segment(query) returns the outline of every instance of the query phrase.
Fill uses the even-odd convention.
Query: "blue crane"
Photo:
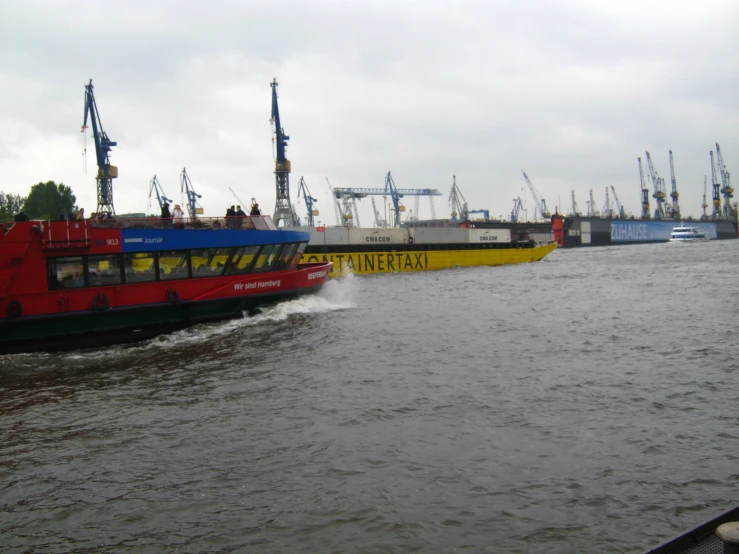
[[[197,194],[194,189],[184,167],[180,177],[181,185],[181,193],[185,193],[187,200],[187,206],[189,217],[194,220],[196,216],[204,213],[203,208],[199,205],[198,201],[201,197],[201,195]]]
[[[160,209],[161,210],[164,206],[165,203],[170,203],[173,201],[171,199],[167,198],[158,180],[155,174],[151,181],[150,185],[149,196],[150,200],[153,192],[156,196]]]
[[[275,210],[273,220],[278,226],[281,221],[286,226],[291,227],[296,226],[296,215],[290,203],[289,187],[290,161],[286,159],[286,152],[287,142],[290,137],[286,135],[282,126],[278,109],[277,92],[278,83],[275,78],[271,84],[272,92],[272,101],[271,122],[274,126],[275,160],[276,196]]]
[[[98,171],[96,178],[97,184],[97,213],[114,215],[112,179],[119,177],[117,167],[110,164],[109,156],[112,148],[117,145],[116,141],[111,141],[103,129],[93,91],[92,79],[90,79],[89,84],[85,86],[85,101],[82,133],[87,129],[88,116],[92,125]]]
[[[361,198],[370,195],[377,195],[390,196],[393,205],[394,215],[394,227],[400,227],[400,213],[405,211],[405,206],[401,205],[400,200],[403,196],[440,196],[443,194],[436,189],[400,189],[396,187],[389,171],[385,180],[385,188],[333,188],[334,197],[338,199],[347,197],[356,198]]]
[[[319,216],[319,211],[313,208],[314,203],[318,200],[312,197],[303,177],[301,176],[298,186],[298,198],[302,194],[307,210],[307,226],[314,227],[314,216]]]

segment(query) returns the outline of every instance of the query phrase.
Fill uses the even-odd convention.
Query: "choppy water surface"
[[[0,358],[0,544],[3,552],[138,552],[159,551],[200,552],[642,552],[736,505],[739,462],[737,391],[736,290],[739,240],[695,245],[651,245],[558,251],[539,264],[354,278],[330,282],[321,295],[279,305],[251,319],[198,327],[139,345],[59,355],[14,355]]]

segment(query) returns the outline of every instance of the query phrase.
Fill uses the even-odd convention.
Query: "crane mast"
[[[170,203],[173,201],[171,199],[167,198],[155,174],[150,183],[149,198],[150,200],[153,194],[155,194],[160,208],[160,210],[164,207],[165,203]]]
[[[657,205],[655,209],[654,216],[655,219],[663,219],[665,216],[664,204],[666,195],[664,189],[663,181],[656,172],[653,165],[651,157],[648,151],[646,151],[646,155],[649,172],[652,181],[654,192],[652,196],[655,198]]]
[[[701,219],[703,220],[707,220],[708,218],[706,211],[707,207],[708,207],[707,200],[707,177],[708,176],[704,175],[704,188],[703,201],[701,205],[703,212]]]
[[[387,225],[384,218],[380,216],[378,209],[377,209],[374,196],[371,199],[375,220],[375,228],[383,228],[387,227]]]
[[[454,174],[453,179],[453,184],[449,198],[449,200],[451,211],[451,220],[461,219],[463,221],[468,219],[468,206],[466,201],[456,183],[456,177]]]
[[[649,192],[647,187],[646,187],[644,175],[641,158],[639,156],[638,160],[640,179],[641,204],[642,208],[641,217],[643,219],[650,219],[651,217],[650,211]]]
[[[201,197],[201,195],[197,194],[194,189],[185,168],[183,168],[180,178],[181,186],[181,193],[186,195],[187,200],[186,204],[189,216],[193,221],[196,217],[196,216],[203,213],[203,208],[199,205],[198,201]]]
[[[274,126],[275,160],[276,199],[273,220],[278,225],[282,222],[285,227],[296,227],[296,217],[290,201],[289,189],[290,161],[286,159],[286,146],[290,137],[285,134],[281,124],[278,107],[277,82],[275,78],[271,84],[272,92],[272,103],[271,122]]]
[[[341,217],[341,208],[339,200],[337,196],[335,195],[334,190],[328,178],[326,178],[327,183],[331,194],[332,200],[334,205],[336,222],[337,225],[344,225],[344,222]]]
[[[117,146],[117,142],[111,141],[103,129],[93,91],[92,79],[90,79],[89,84],[85,86],[85,100],[82,133],[87,129],[88,117],[92,126],[98,172],[96,177],[97,185],[97,213],[115,215],[113,200],[113,194],[112,179],[118,178],[118,168],[110,164],[109,158],[112,147]]]
[[[298,196],[303,196],[307,211],[307,226],[314,227],[314,216],[319,215],[319,211],[313,208],[314,203],[318,200],[312,197],[303,177],[301,176],[298,186]]]
[[[713,204],[712,215],[712,219],[720,219],[722,214],[721,206],[720,189],[721,187],[718,181],[715,169],[713,151],[710,151],[711,168],[712,178],[712,198]]]
[[[679,206],[678,202],[679,194],[677,190],[676,180],[675,175],[673,158],[673,154],[671,150],[669,150],[669,158],[670,164],[671,180],[672,190],[670,196],[672,200],[672,217],[675,219],[681,219],[681,215]]]
[[[722,185],[720,191],[724,198],[724,217],[727,219],[734,219],[733,207],[731,200],[733,196],[734,189],[731,187],[730,180],[730,174],[725,168],[721,154],[720,148],[718,143],[716,143],[716,149],[717,159]]]
[[[619,218],[624,219],[626,218],[625,210],[623,206],[620,202],[616,193],[615,188],[611,185],[611,189],[618,212],[619,216]]]
[[[552,215],[547,208],[546,203],[544,198],[541,198],[538,192],[528,177],[524,170],[522,170],[523,175],[531,194],[534,199],[536,209],[535,207],[534,219],[536,219],[536,210],[538,210],[541,218],[548,218]]]
[[[595,207],[595,202],[593,196],[593,190],[589,188],[589,200],[587,201],[588,207],[588,216],[591,217],[598,217],[598,212],[596,208]]]

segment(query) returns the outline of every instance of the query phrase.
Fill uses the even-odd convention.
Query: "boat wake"
[[[243,319],[235,319],[223,322],[202,324],[156,337],[142,342],[102,349],[79,351],[62,354],[67,360],[89,360],[112,357],[120,358],[122,356],[144,354],[148,351],[159,351],[197,344],[208,343],[243,328],[283,321],[295,316],[328,313],[336,311],[352,309],[356,307],[354,300],[359,280],[350,273],[340,278],[328,281],[319,293],[299,297],[293,300],[265,306],[249,314],[245,312]],[[48,354],[41,356],[53,356]]]

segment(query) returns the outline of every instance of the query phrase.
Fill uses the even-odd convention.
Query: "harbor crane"
[[[640,179],[641,204],[642,208],[641,217],[643,219],[651,219],[649,196],[649,192],[646,186],[645,181],[641,158],[639,156],[638,160]]]
[[[326,180],[330,191],[335,211],[335,216],[337,225],[343,226],[344,222],[341,217],[341,206],[339,200],[334,193],[334,189],[331,184],[327,177]]]
[[[387,223],[384,217],[381,217],[378,210],[376,206],[375,199],[373,196],[371,199],[374,214],[375,222],[375,228],[387,228]]]
[[[167,198],[155,174],[150,183],[149,198],[150,202],[153,194],[155,194],[159,205],[160,210],[164,207],[165,203],[170,203],[173,201],[171,199]]]
[[[370,195],[376,195],[389,196],[392,202],[394,215],[393,216],[393,227],[400,227],[400,213],[405,212],[406,208],[401,203],[400,199],[405,196],[426,196],[430,197],[443,195],[436,189],[402,189],[396,187],[389,171],[385,180],[385,188],[334,188],[332,193],[335,199],[341,199],[348,198],[354,200],[364,198]],[[433,198],[430,198],[433,214]]]
[[[595,206],[595,202],[593,196],[593,190],[589,188],[589,199],[586,203],[588,206],[588,214],[587,212],[588,217],[598,217],[599,215],[598,211]]]
[[[712,215],[712,219],[720,219],[722,214],[721,205],[720,190],[721,186],[717,178],[714,163],[713,151],[710,151],[711,168],[712,178],[712,198],[713,204]]]
[[[623,206],[620,202],[616,193],[615,189],[611,184],[611,189],[618,212],[619,218],[624,219],[626,218],[626,215],[625,210]]]
[[[546,203],[544,198],[542,198],[527,175],[523,169],[522,171],[523,175],[533,198],[535,203],[534,219],[536,219],[536,210],[538,210],[540,218],[547,218],[551,217],[551,214],[547,208]]]
[[[727,219],[734,219],[734,209],[731,200],[733,196],[734,189],[731,187],[730,180],[730,174],[726,169],[724,165],[719,145],[720,144],[716,143],[716,150],[718,166],[722,183],[722,187],[720,191],[724,198],[724,217]]]
[[[368,194],[364,192],[358,192],[358,189],[340,188],[334,188],[333,193],[341,214],[340,218],[343,226],[351,227],[352,226],[360,227],[359,214],[356,200],[368,197]]]
[[[649,172],[652,182],[654,192],[652,196],[656,201],[656,206],[654,214],[654,219],[664,219],[665,215],[665,211],[664,206],[666,195],[664,188],[663,182],[654,168],[650,154],[647,150],[646,152],[646,156]]]
[[[602,212],[604,217],[609,218],[613,218],[613,210],[611,206],[609,194],[609,187],[605,186],[605,195],[606,199],[603,208]]]
[[[673,155],[672,150],[669,150],[669,159],[670,163],[671,179],[672,191],[670,195],[672,201],[672,205],[671,214],[673,219],[681,219],[681,214],[678,202],[679,194],[677,191],[676,179],[674,169]]]
[[[201,197],[201,195],[197,194],[194,189],[185,168],[183,168],[180,178],[181,186],[181,193],[185,195],[187,200],[186,203],[188,214],[191,220],[195,220],[196,216],[204,213],[203,208],[199,205],[198,201]]]
[[[303,177],[301,176],[298,186],[298,197],[303,196],[307,211],[307,226],[314,227],[314,216],[319,216],[319,211],[312,206],[318,201],[312,197]]]
[[[702,217],[701,215],[701,220],[709,220],[706,210],[708,206],[707,201],[707,177],[708,176],[704,175],[704,188],[703,201],[701,205],[703,212]]]
[[[451,220],[468,220],[468,206],[466,201],[456,183],[456,174],[453,177],[453,185],[450,194],[449,201],[451,212]]]
[[[113,200],[113,194],[112,179],[118,178],[118,168],[110,164],[110,154],[112,147],[117,146],[117,142],[110,140],[103,128],[93,91],[92,79],[90,79],[89,84],[85,86],[85,100],[82,133],[87,129],[88,117],[92,126],[98,172],[96,177],[97,185],[97,214],[115,215]]]
[[[575,199],[575,191],[576,190],[572,189],[571,194],[572,203],[571,208],[571,215],[572,217],[581,216],[581,213]]]
[[[297,217],[290,202],[289,185],[289,177],[291,169],[290,162],[286,157],[287,142],[290,137],[286,135],[281,124],[278,106],[277,82],[274,78],[271,84],[272,92],[272,108],[270,121],[274,126],[275,166],[276,199],[273,220],[277,226],[282,222],[284,227],[295,227]]]
[[[510,221],[515,223],[520,221],[520,215],[524,210],[523,203],[520,197],[513,200],[514,204],[511,213],[510,217]]]

